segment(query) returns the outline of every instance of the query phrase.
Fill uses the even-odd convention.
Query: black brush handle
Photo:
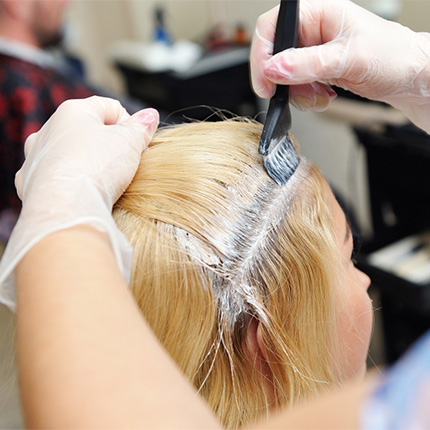
[[[259,153],[265,156],[267,155],[275,130],[281,135],[285,135],[291,127],[291,115],[289,107],[289,85],[277,85],[274,96],[271,98],[266,118],[259,145]],[[281,0],[275,34],[274,47],[273,55],[287,49],[297,46],[299,14],[299,0]],[[281,129],[277,126],[280,125]]]
[[[275,35],[273,55],[274,55],[287,49],[297,47],[298,35],[299,9],[299,0],[281,0]],[[288,102],[289,94],[289,85],[277,85],[276,91],[274,97],[278,98],[286,103]]]

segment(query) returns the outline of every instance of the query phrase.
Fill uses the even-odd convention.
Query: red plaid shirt
[[[24,160],[24,154],[23,149],[26,138],[32,133],[38,131],[61,103],[68,99],[75,98],[83,98],[96,94],[89,87],[76,76],[66,76],[53,69],[46,69],[32,63],[0,53],[0,213],[5,210],[19,213],[21,204],[15,190],[14,181],[15,174],[20,168]],[[0,236],[2,235],[0,225]]]

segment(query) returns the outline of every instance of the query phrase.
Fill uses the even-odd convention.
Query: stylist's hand
[[[62,104],[40,131],[29,136],[25,144],[26,161],[16,176],[16,185],[18,194],[25,206],[30,199],[42,199],[45,206],[58,206],[58,200],[51,201],[52,196],[57,199],[61,193],[63,202],[70,197],[75,198],[77,181],[82,179],[95,186],[110,210],[115,202],[129,185],[137,169],[143,151],[147,146],[158,124],[158,113],[153,109],[146,109],[130,116],[117,100],[99,97],[92,97],[82,100],[69,100]],[[79,189],[79,194],[85,191]]]
[[[40,131],[30,136],[25,143],[26,161],[16,177],[16,188],[24,205],[0,265],[0,301],[14,309],[15,302],[13,270],[26,252],[36,243],[52,232],[82,224],[88,224],[107,233],[123,276],[128,280],[131,261],[131,249],[125,238],[117,229],[111,216],[112,206],[131,182],[139,163],[142,151],[146,148],[158,124],[158,113],[153,109],[147,109],[130,116],[118,102],[107,98],[93,97],[83,100],[73,100],[63,103]]]
[[[334,92],[320,81],[336,85],[368,98],[387,102],[402,110],[414,120],[423,125],[415,111],[416,105],[427,105],[430,92],[430,38],[428,33],[417,33],[396,23],[382,19],[348,0],[300,0],[300,12],[298,49],[289,49],[272,57],[272,51],[278,8],[274,8],[259,18],[253,40],[251,52],[251,73],[254,90],[259,96],[267,98],[272,96],[276,84],[295,85],[291,90],[291,102],[303,110],[323,110],[335,96]]]

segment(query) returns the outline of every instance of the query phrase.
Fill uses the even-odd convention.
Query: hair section
[[[131,185],[117,203],[114,212],[115,221],[134,247],[132,291],[143,314],[166,349],[228,429],[239,427],[280,406],[291,405],[339,379],[332,358],[335,330],[333,281],[334,249],[331,215],[324,202],[324,182],[317,168],[303,159],[286,186],[278,186],[268,177],[257,149],[263,126],[253,121],[228,120],[223,122],[186,124],[160,130],[143,155],[139,169]],[[249,325],[256,320],[260,323],[269,372],[262,372],[249,355],[246,338]]]

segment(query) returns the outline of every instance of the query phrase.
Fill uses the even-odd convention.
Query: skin
[[[351,430],[360,428],[359,415],[364,400],[372,390],[375,384],[375,377],[368,377],[363,381],[357,381],[348,386],[341,387],[333,391],[316,398],[311,399],[291,409],[282,411],[274,414],[254,425],[250,427],[255,430],[285,430],[289,429],[294,430],[333,430],[337,429],[342,430],[346,429]]]
[[[339,360],[342,372],[348,380],[364,376],[366,368],[366,359],[369,346],[373,322],[373,314],[371,300],[368,293],[371,281],[367,275],[355,267],[353,256],[353,239],[350,227],[343,211],[339,205],[328,184],[326,184],[326,202],[333,214],[336,244],[338,249],[341,269],[337,273],[339,295],[337,296],[339,310],[338,319],[340,343],[340,356]]]
[[[62,41],[62,23],[65,10],[70,0],[0,0],[0,35],[37,48],[45,48],[56,45]]]
[[[200,429],[219,428],[216,420],[162,347],[143,318],[118,268],[107,236],[92,227],[83,225],[54,233],[41,240],[24,256],[16,271],[18,289],[17,340],[21,398],[27,428],[113,429],[154,428],[181,429]]]
[[[67,0],[37,0],[29,3],[30,13],[29,25],[34,36],[38,44],[41,48],[45,48],[59,44],[61,41],[63,36],[62,31],[62,25],[64,13],[69,1]]]

